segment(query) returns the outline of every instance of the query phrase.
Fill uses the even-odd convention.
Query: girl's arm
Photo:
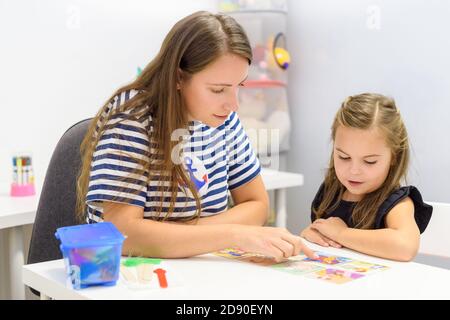
[[[294,255],[298,255],[302,251],[309,257],[314,258],[313,252],[302,244],[300,237],[290,234],[287,229],[233,224],[199,225],[176,224],[160,222],[144,219],[143,208],[125,204],[106,202],[102,205],[104,209],[103,219],[113,223],[127,237],[123,245],[122,253],[126,255],[171,258],[182,258],[216,251],[230,247],[237,247],[247,252],[253,252],[273,257],[277,262]]]
[[[336,248],[340,248],[343,246],[338,243],[326,237],[316,230],[311,228],[311,225],[310,225],[302,231],[300,235],[303,239],[304,238],[309,241],[325,247],[327,247],[331,246]]]
[[[269,198],[260,174],[251,181],[231,191],[231,193],[234,203],[234,207],[222,213],[209,217],[200,218],[197,223],[200,225],[225,224],[264,225],[268,218],[269,204]]]
[[[407,197],[396,205],[387,215],[385,219],[386,228],[374,230],[365,230],[352,228],[348,228],[342,220],[338,218],[321,219],[317,220],[313,223],[312,227],[345,247],[367,254],[400,261],[409,261],[413,259],[417,253],[419,247],[420,233],[414,218],[414,205],[411,199]]]

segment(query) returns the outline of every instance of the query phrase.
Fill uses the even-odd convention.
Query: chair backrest
[[[421,254],[432,255],[441,257],[450,258],[450,203],[426,202],[434,207],[431,219],[425,231],[421,236],[419,253]]]
[[[52,155],[46,174],[39,201],[32,233],[27,264],[59,259],[63,257],[59,248],[59,243],[54,236],[56,229],[60,227],[79,224],[76,220],[75,216],[76,194],[76,183],[78,171],[81,165],[80,149],[80,145],[86,133],[92,119],[86,119],[74,125],[66,131],[59,141]]]

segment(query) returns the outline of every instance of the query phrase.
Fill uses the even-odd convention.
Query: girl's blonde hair
[[[187,186],[193,195],[196,202],[197,210],[195,217],[199,217],[201,207],[199,198],[196,188],[186,175],[181,165],[174,164],[171,159],[171,153],[178,141],[171,141],[171,135],[174,130],[188,127],[186,111],[181,94],[176,85],[182,78],[185,82],[193,75],[199,72],[224,54],[233,54],[246,58],[251,65],[252,57],[252,51],[246,34],[242,27],[230,16],[200,11],[186,17],[176,23],[165,38],[158,54],[145,68],[135,81],[117,90],[101,109],[93,120],[81,145],[82,165],[77,182],[77,198],[76,215],[81,220],[86,214],[86,198],[90,176],[92,157],[98,142],[106,128],[108,120],[112,119],[117,113],[121,113],[122,119],[141,120],[152,116],[153,131],[149,135],[149,141],[156,146],[159,154],[148,154],[149,161],[143,161],[138,158],[134,159],[144,167],[132,173],[148,176],[147,184],[150,179],[150,168],[154,171],[169,173],[170,188],[160,192],[162,201],[164,191],[171,192],[171,197],[169,210],[164,219],[168,218],[174,210],[179,185]],[[139,91],[135,96],[121,105],[112,112],[107,112],[111,103],[115,97],[129,90]],[[162,202],[161,200],[158,215],[162,213]]]
[[[348,97],[342,104],[335,117],[332,127],[332,140],[335,141],[336,131],[341,126],[365,130],[376,128],[383,134],[392,153],[391,165],[386,179],[378,189],[364,196],[353,208],[352,218],[355,228],[366,229],[373,227],[377,212],[382,204],[394,190],[400,187],[401,180],[406,178],[409,161],[409,142],[406,128],[394,100],[379,94],[366,93]],[[335,210],[342,199],[345,188],[337,178],[334,165],[334,147],[324,182],[324,191],[322,200],[318,208],[312,209],[318,219]]]

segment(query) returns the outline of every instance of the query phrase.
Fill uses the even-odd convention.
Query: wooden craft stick
[[[145,263],[137,266],[137,270],[139,282],[144,284],[148,284],[152,279],[153,271],[153,265],[151,264]]]
[[[120,267],[120,271],[123,276],[125,279],[126,280],[130,282],[137,282],[137,279],[133,271],[129,270],[131,269],[122,265]]]

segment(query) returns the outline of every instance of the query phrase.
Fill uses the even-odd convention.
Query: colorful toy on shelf
[[[275,38],[274,40],[273,49],[274,58],[279,67],[285,70],[289,67],[291,60],[289,52],[279,44],[280,40],[283,39],[285,43],[286,42],[285,35],[282,33],[278,33]]]
[[[280,67],[283,69],[287,69],[289,66],[291,59],[290,61],[290,56],[288,51],[282,48],[275,48],[274,51],[275,59]]]

